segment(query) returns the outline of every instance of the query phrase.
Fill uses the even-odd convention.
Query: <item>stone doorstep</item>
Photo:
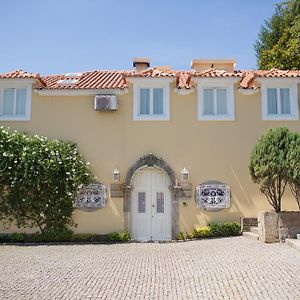
[[[288,245],[299,251],[300,251],[300,239],[286,239],[285,241],[287,245]]]
[[[258,227],[250,227],[250,232],[257,234],[259,234],[259,232]]]
[[[247,238],[249,238],[255,240],[259,240],[259,235],[257,233],[251,232],[243,232],[243,236]]]

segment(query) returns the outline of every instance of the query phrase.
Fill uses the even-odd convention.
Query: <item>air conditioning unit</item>
[[[118,108],[118,103],[116,95],[96,95],[94,101],[94,109],[97,111],[110,111],[117,110]]]

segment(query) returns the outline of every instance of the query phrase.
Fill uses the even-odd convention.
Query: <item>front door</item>
[[[171,194],[169,189],[170,183],[168,175],[163,171],[157,168],[152,168],[149,167],[138,170],[135,174],[132,183],[133,188],[132,195],[131,215],[132,217],[132,236],[134,240],[149,241],[171,240]]]

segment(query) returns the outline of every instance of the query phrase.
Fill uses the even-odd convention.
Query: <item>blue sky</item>
[[[101,69],[132,69],[132,57],[149,57],[152,65],[169,65],[176,69],[190,69],[191,58],[233,58],[237,60],[237,68],[242,69],[256,68],[256,60],[253,45],[263,22],[273,14],[277,0],[184,0],[71,0],[2,0],[0,4],[0,72],[22,69],[31,72],[38,72],[42,74],[50,74]]]

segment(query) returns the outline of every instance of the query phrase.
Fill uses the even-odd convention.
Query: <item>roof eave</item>
[[[35,93],[41,96],[92,96],[98,94],[106,94],[123,95],[129,92],[127,87],[125,88],[104,89],[34,89]]]

